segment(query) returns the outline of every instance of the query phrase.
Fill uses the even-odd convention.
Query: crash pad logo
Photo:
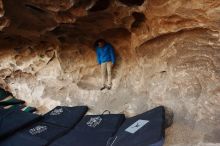
[[[47,126],[46,126],[39,125],[29,130],[29,133],[33,135],[39,134],[45,131],[47,131],[48,127],[47,129]]]
[[[95,128],[96,126],[100,125],[101,121],[102,123],[102,119],[99,115],[98,117],[94,117],[90,118],[90,119],[87,123],[88,126],[91,127]]]
[[[145,120],[139,120],[137,121],[126,129],[125,130],[125,131],[130,133],[133,134],[137,132],[139,130],[144,126],[150,122],[151,121]]]
[[[55,116],[59,115],[63,113],[63,109],[61,108],[59,109],[54,109],[50,114],[51,116]]]

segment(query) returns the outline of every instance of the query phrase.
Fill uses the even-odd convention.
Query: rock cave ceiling
[[[210,23],[211,21],[215,21],[215,16],[211,16],[212,12],[207,9],[217,7],[219,3],[216,1],[204,0],[204,6],[199,5],[189,13],[190,3],[197,5],[196,2],[186,1],[186,8],[180,8],[177,10],[174,6],[176,5],[180,5],[181,1],[177,2],[173,1],[173,10],[170,6],[171,0],[101,0],[2,0],[0,3],[0,28],[1,32],[0,36],[1,40],[1,47],[4,48],[4,45],[10,45],[14,44],[17,45],[40,42],[58,42],[62,43],[66,41],[71,41],[80,40],[90,44],[95,40],[93,38],[102,37],[101,33],[105,31],[114,29],[115,28],[122,28],[133,34],[134,37],[138,37],[131,43],[136,47],[148,40],[158,36],[172,31],[176,32],[180,29],[188,29],[198,27],[208,27],[209,29],[216,30],[219,26],[218,22]],[[163,6],[163,10],[159,9]],[[172,13],[176,10],[175,14]]]
[[[0,2],[1,6],[1,17],[0,21],[1,27],[0,26],[1,31],[0,35],[1,39],[1,44],[9,45],[16,44],[14,45],[29,44],[44,41],[48,42],[57,40],[61,42],[68,41],[69,38],[74,39],[80,39],[83,41],[94,41],[93,38],[99,36],[100,33],[105,31],[109,29],[115,28],[124,27],[121,23],[115,23],[115,15],[118,16],[117,11],[109,10],[114,7],[112,1],[108,0],[102,1],[104,0],[91,1],[93,0],[25,0],[4,0]],[[144,14],[140,14],[136,11],[132,16],[139,21],[143,21]],[[121,3],[130,6],[135,5],[139,5],[144,2],[139,1],[135,3],[131,1],[126,2],[122,0]],[[134,22],[134,27],[138,27],[138,22]],[[1,45],[2,49],[6,46]]]
[[[57,40],[61,43],[69,39],[80,39],[83,41],[91,43],[97,37],[102,37],[100,34],[104,31],[115,28],[123,28],[130,32],[143,37],[138,37],[134,45],[137,46],[146,41],[163,33],[166,33],[166,28],[171,26],[173,31],[178,31],[178,25],[182,25],[182,29],[189,28],[199,27],[208,21],[209,19],[205,17],[204,13],[206,8],[204,6],[204,10],[196,9],[190,14],[187,11],[187,9],[179,9],[175,15],[171,14],[173,10],[166,10],[170,2],[167,0],[150,0],[146,1],[142,0],[2,0],[0,3],[0,17],[1,43],[4,44],[8,41],[10,46],[12,42],[22,44],[31,43],[34,41],[53,41]],[[213,3],[209,0],[204,1],[212,7],[215,7],[219,2]],[[207,26],[212,29],[215,29],[220,25],[212,23],[214,24]],[[158,12],[157,9],[162,6],[165,8],[164,12]],[[140,29],[145,32],[141,34]],[[184,15],[182,11],[186,11]],[[176,24],[176,26],[172,26],[172,24]]]

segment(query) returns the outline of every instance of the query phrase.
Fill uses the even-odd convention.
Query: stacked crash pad
[[[25,101],[17,99],[10,93],[1,88],[0,89],[0,109],[12,109],[19,110],[27,112],[31,112],[32,113],[36,111],[37,109],[33,107],[27,106],[25,105]]]
[[[0,143],[0,145],[9,146],[45,146],[49,144],[56,139],[64,135],[78,123],[87,111],[89,109],[85,106],[80,106],[78,107],[57,107],[43,116],[41,120],[35,123],[30,126],[28,126],[22,130],[19,131],[12,136]]]
[[[165,134],[165,112],[164,107],[161,106],[153,109],[142,114],[135,116],[136,117],[127,118],[114,137],[113,136],[109,142],[108,142],[107,146],[162,146],[164,142]]]
[[[20,111],[21,110],[7,109],[1,109],[0,112],[0,139],[2,139],[8,136],[9,136],[19,130],[32,123],[36,121],[41,117],[39,116],[31,113]],[[2,146],[4,145],[2,145],[0,144]]]
[[[165,138],[165,113],[163,105],[136,116],[127,118],[122,114],[112,114],[90,115],[85,115],[88,109],[88,106],[79,106],[73,107],[59,106],[42,116],[32,113],[36,109],[23,105],[24,101],[18,100],[9,93],[2,90],[0,90],[0,146],[162,146]]]
[[[88,115],[83,118],[76,127],[69,132],[69,133],[57,140],[49,146],[87,146],[91,145],[96,146],[105,146],[110,137],[112,137],[116,132],[124,120],[125,119],[124,115],[120,114],[110,114],[106,115]]]

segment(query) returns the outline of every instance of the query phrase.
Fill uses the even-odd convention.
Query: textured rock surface
[[[100,113],[106,109],[110,110],[114,113],[125,113],[128,117],[145,111],[158,105],[163,105],[174,112],[174,123],[166,132],[166,146],[220,146],[220,36],[220,0],[214,0],[114,0],[110,1],[76,0],[1,0],[0,5],[0,80],[1,86],[10,91],[16,96],[27,101],[32,105],[37,106],[43,113],[57,105],[78,105],[85,104],[91,107],[90,113]],[[96,55],[92,43],[101,36],[114,45],[117,56],[117,62],[113,70],[113,90],[100,92],[100,68],[96,62]]]

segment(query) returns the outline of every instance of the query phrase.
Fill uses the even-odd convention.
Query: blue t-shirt
[[[106,43],[103,47],[96,47],[97,60],[98,64],[103,64],[101,63],[109,62],[111,61],[113,65],[115,62],[115,57],[114,50],[112,46],[110,44]]]

